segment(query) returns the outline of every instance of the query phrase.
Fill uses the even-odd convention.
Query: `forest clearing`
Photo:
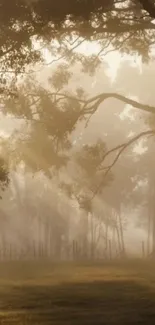
[[[86,324],[120,324],[151,324],[155,316],[155,311],[154,307],[155,299],[155,265],[152,261],[132,260],[126,261],[109,262],[105,265],[102,263],[93,264],[89,263],[83,265],[72,263],[63,263],[55,264],[45,261],[41,262],[37,261],[25,262],[14,262],[2,263],[0,267],[0,324],[18,324],[23,325],[30,324],[37,324],[41,325],[52,324],[56,325],[59,324],[77,324],[81,325]]]

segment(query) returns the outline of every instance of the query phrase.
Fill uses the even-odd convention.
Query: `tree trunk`
[[[118,250],[119,254],[121,254],[122,248],[120,237],[120,232],[117,224],[116,227],[117,238],[118,244]]]
[[[155,205],[154,201],[155,195],[154,182],[152,185],[150,182],[150,204],[151,214],[152,230],[152,256],[154,259],[155,255]]]
[[[46,257],[50,256],[49,255],[49,234],[50,226],[48,220],[45,222],[44,231],[44,249]]]
[[[152,249],[153,255],[155,258],[155,206],[153,210],[152,221]]]
[[[121,212],[119,212],[118,217],[119,221],[120,235],[122,250],[122,254],[124,257],[125,253],[125,249],[124,236],[123,227],[122,223]]]
[[[93,216],[94,215],[90,214],[90,237],[91,235],[90,240],[90,248],[91,252],[90,250],[91,255],[91,259],[94,259],[95,257],[95,238],[94,229]]]
[[[148,207],[148,226],[147,241],[147,256],[151,255],[150,254],[150,247],[151,233],[151,219],[152,211],[150,203],[150,199],[149,198]]]

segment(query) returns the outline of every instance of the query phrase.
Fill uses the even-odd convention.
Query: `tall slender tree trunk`
[[[148,204],[148,224],[147,239],[147,256],[151,255],[150,254],[150,248],[151,242],[150,244],[151,238],[151,221],[152,211],[150,203],[150,199],[149,197]]]
[[[80,221],[80,223],[82,227],[81,240],[82,238],[82,254],[84,259],[87,259],[89,255],[89,244],[88,240],[89,228],[89,215],[87,214],[82,214]]]
[[[41,233],[41,218],[42,217],[38,216],[38,256],[40,257],[42,254],[41,241],[42,243],[41,238],[42,238]]]
[[[121,253],[122,249],[122,247],[120,237],[120,231],[118,225],[116,225],[117,241],[118,241],[118,249],[119,255]]]
[[[109,257],[108,256],[108,238],[109,226],[109,222],[107,219],[106,223],[105,228],[106,226],[105,233],[105,258]]]
[[[49,224],[48,219],[45,223],[44,228],[44,250],[46,257],[49,255]]]
[[[121,214],[119,211],[118,217],[119,221],[120,235],[122,250],[122,254],[125,255],[125,249],[124,234],[122,222]]]
[[[117,251],[116,240],[116,228],[117,227],[113,226],[112,231],[112,246],[113,254],[116,255],[117,255]]]
[[[155,197],[155,188],[154,183],[150,182],[150,205],[151,219],[150,223],[151,221],[152,235],[152,257],[155,258],[155,205],[154,201]]]
[[[155,257],[155,206],[153,207],[152,222],[152,247],[153,257]]]
[[[94,232],[94,228],[93,219],[92,213],[90,216],[90,233],[91,237],[90,242],[91,240],[90,244],[91,248],[90,246],[91,250],[91,259],[94,259],[95,255],[94,257],[95,253],[95,241],[94,234],[95,236]]]
[[[124,233],[122,221],[121,212],[121,203],[118,208],[118,222],[120,233],[121,249],[122,247],[121,253],[124,258],[126,251],[125,253],[125,248]]]

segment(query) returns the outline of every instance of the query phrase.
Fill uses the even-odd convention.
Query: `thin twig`
[[[123,152],[132,144],[141,138],[145,136],[154,135],[155,135],[155,130],[151,129],[153,130],[150,130],[142,132],[131,139],[125,143],[114,148],[108,151],[107,152],[104,156],[103,160],[110,154],[115,151],[119,150],[119,151],[116,156],[112,163],[108,166],[105,168],[107,169],[104,175],[102,180],[93,193],[92,197],[91,197],[90,201],[93,200],[101,188],[105,181],[105,177],[107,176],[118,160]]]

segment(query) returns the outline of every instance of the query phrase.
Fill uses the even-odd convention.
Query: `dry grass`
[[[71,264],[52,264],[45,262],[16,262],[0,264],[0,324],[32,325],[45,325],[49,324],[56,325],[80,325],[87,324],[92,325],[104,324],[108,325],[115,324],[123,325],[134,324],[155,324],[155,263],[148,261],[143,262],[141,261],[115,262],[104,265],[100,263],[94,265],[92,264],[79,265]]]

